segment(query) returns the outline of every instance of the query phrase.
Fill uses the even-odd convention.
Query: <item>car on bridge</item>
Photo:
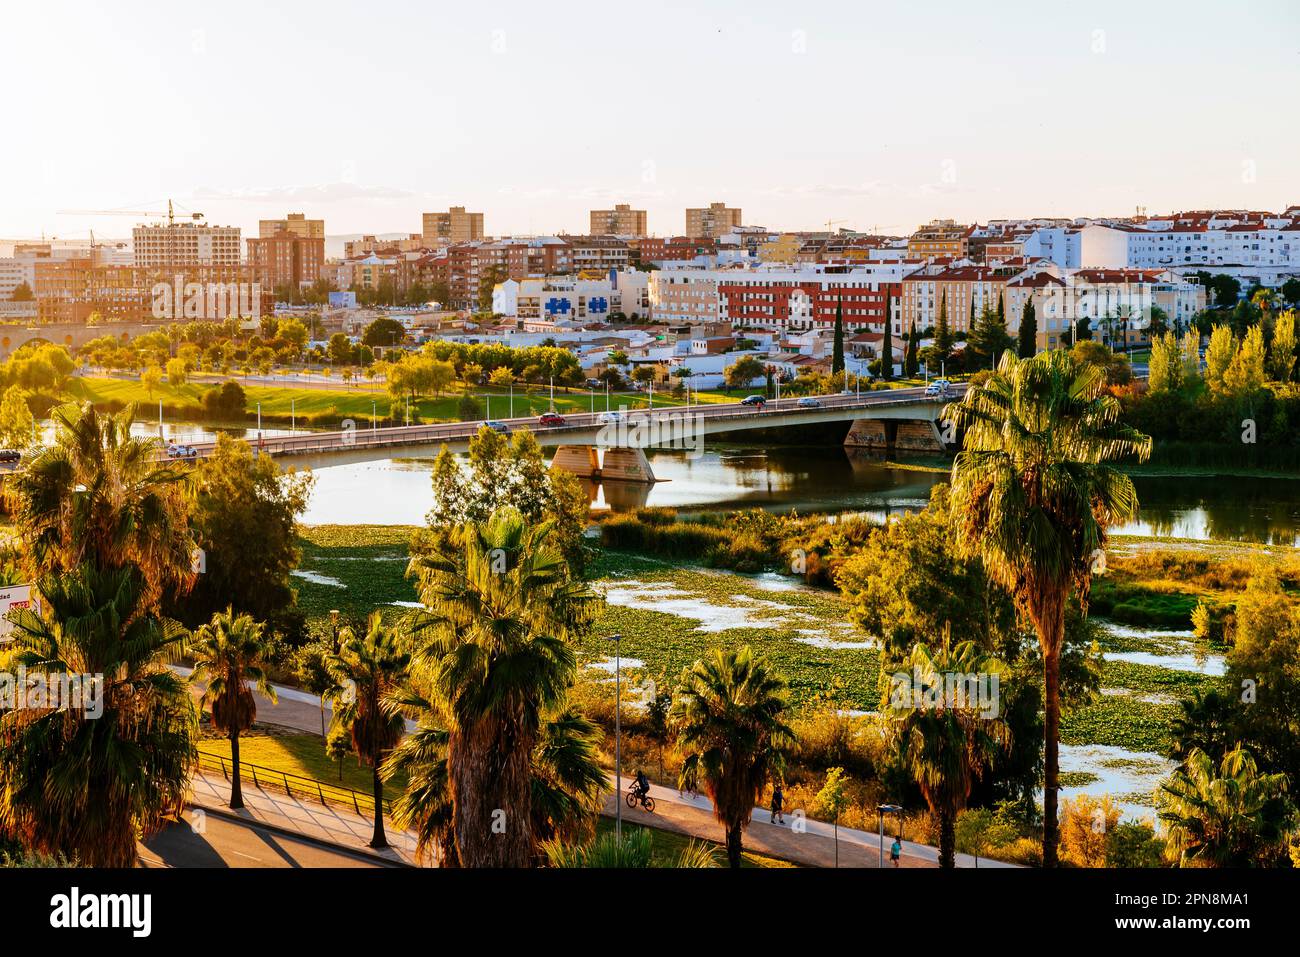
[[[0,449],[0,464],[8,464],[20,462],[23,455],[21,451],[13,449]]]
[[[940,379],[933,382],[928,385],[925,390],[924,395],[928,397],[935,396],[946,398],[952,395],[951,383],[947,380]]]
[[[622,413],[615,411],[607,411],[599,414],[597,422],[601,424],[610,424],[622,421]]]
[[[741,400],[741,405],[755,407],[761,410],[766,404],[767,400],[765,396],[761,395],[751,395]]]
[[[548,411],[540,415],[538,419],[538,424],[544,426],[559,426],[565,424],[565,418],[561,415],[555,412]]]
[[[169,443],[166,448],[166,453],[169,458],[178,459],[196,459],[198,456],[198,451],[194,447],[181,444]]]
[[[818,409],[822,408],[822,404],[819,399],[808,396],[799,398],[796,404],[798,408]]]
[[[486,420],[483,425],[495,432],[503,434],[508,434],[510,430],[506,423],[496,420]]]

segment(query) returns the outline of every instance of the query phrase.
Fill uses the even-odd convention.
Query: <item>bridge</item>
[[[542,425],[533,417],[501,420],[510,432],[529,430],[541,446],[556,448],[551,467],[567,470],[582,478],[649,483],[656,481],[644,450],[648,448],[697,448],[707,437],[735,432],[836,422],[851,422],[844,441],[845,446],[875,450],[946,451],[945,435],[937,422],[946,403],[964,394],[965,385],[956,385],[946,398],[925,395],[923,387],[815,397],[816,406],[795,397],[768,402],[761,408],[736,402],[609,413],[565,414],[563,424]],[[257,448],[274,457],[294,460],[303,465],[325,465],[333,457],[360,459],[376,457],[371,452],[446,445],[451,452],[465,452],[482,421],[410,426],[355,428],[293,436],[265,437],[254,442]],[[199,458],[210,454],[215,443],[193,444]]]

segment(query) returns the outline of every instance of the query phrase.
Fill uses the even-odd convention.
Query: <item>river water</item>
[[[933,485],[946,479],[945,474],[884,466],[866,455],[849,453],[840,448],[708,445],[700,455],[677,450],[649,452],[651,466],[659,482],[651,486],[628,483],[589,485],[594,507],[624,509],[641,505],[670,506],[684,511],[755,507],[806,512],[854,509],[876,517],[924,507]],[[1114,529],[1119,534],[1260,543],[1294,546],[1300,543],[1300,482],[1289,479],[1181,476],[1176,478],[1136,478],[1142,513],[1134,523]],[[341,461],[337,458],[308,462],[316,476],[316,489],[303,521],[309,524],[421,524],[431,504],[432,450],[413,450],[409,454],[380,459]]]

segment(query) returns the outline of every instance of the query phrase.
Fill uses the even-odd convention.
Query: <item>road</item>
[[[243,823],[213,814],[194,817],[195,811],[186,811],[186,821],[172,823],[139,847],[141,866],[148,868],[306,868],[370,868],[386,866],[383,862],[288,836],[256,825]],[[198,822],[199,834],[192,822]]]

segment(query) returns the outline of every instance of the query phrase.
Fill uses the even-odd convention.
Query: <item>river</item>
[[[867,456],[832,447],[756,447],[718,444],[706,446],[703,454],[660,450],[648,454],[658,482],[652,486],[618,483],[589,486],[595,508],[624,509],[641,505],[668,506],[687,511],[755,507],[806,512],[854,509],[876,517],[924,507],[933,486],[946,478],[940,473],[885,466]],[[1288,545],[1300,545],[1300,482],[1283,478],[1182,476],[1175,478],[1138,477],[1135,481],[1142,506],[1138,520],[1113,530],[1119,534]],[[430,474],[434,455],[417,449],[406,456],[343,462],[327,459],[313,463],[317,486],[303,521],[309,524],[421,524],[431,504]]]

